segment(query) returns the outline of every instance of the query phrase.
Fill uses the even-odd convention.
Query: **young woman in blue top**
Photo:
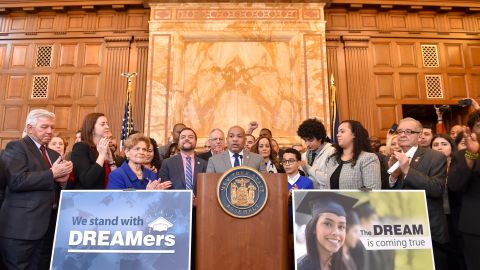
[[[158,181],[156,173],[143,166],[147,157],[147,150],[150,145],[150,139],[142,134],[138,133],[128,137],[125,143],[125,153],[127,160],[116,170],[110,173],[107,189],[138,189],[157,190],[168,189],[171,185],[170,181],[162,182]]]

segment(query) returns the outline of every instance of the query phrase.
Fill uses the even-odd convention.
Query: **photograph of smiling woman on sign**
[[[299,212],[312,215],[311,220],[306,224],[305,235],[307,254],[297,261],[297,270],[315,270],[320,269],[324,270],[331,269],[348,269],[343,259],[342,247],[345,241],[347,224],[346,221],[346,211],[351,210],[357,199],[335,193],[325,193],[320,196],[315,193],[308,193],[300,204],[297,209]]]

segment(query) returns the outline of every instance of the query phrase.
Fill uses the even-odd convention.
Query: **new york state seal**
[[[224,173],[220,179],[217,186],[217,195],[218,201],[223,210],[230,215],[237,218],[246,218],[251,217],[259,213],[264,207],[268,198],[268,188],[265,180],[260,173],[250,167],[242,166],[234,167]]]

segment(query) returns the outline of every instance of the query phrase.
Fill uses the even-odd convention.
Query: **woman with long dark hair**
[[[73,189],[105,189],[108,183],[108,176],[110,172],[116,168],[112,153],[109,148],[109,128],[108,121],[103,113],[91,113],[85,116],[81,129],[81,142],[77,142],[73,147],[71,156],[71,160],[73,164],[74,178]]]
[[[158,175],[161,165],[161,161],[162,163],[158,150],[158,146],[156,141],[152,138],[150,138],[150,144],[148,148],[145,162],[144,166],[152,171]]]
[[[333,189],[357,189],[361,188],[376,189],[381,189],[381,172],[379,159],[375,153],[373,153],[369,140],[368,131],[364,128],[360,122],[353,120],[346,120],[341,123],[338,129],[337,138],[337,144],[334,144],[335,152],[331,155],[327,161],[327,182],[320,188]]]
[[[274,149],[274,145],[271,138],[265,135],[261,135],[257,140],[251,148],[251,152],[259,154],[263,157],[266,167],[267,173],[284,173],[285,171],[282,166],[278,158],[278,153]]]
[[[349,269],[344,260],[342,248],[345,242],[347,227],[347,216],[346,212],[356,203],[357,199],[335,193],[317,192],[310,192],[305,197],[296,210],[303,213],[311,214],[313,218],[306,224],[305,234],[307,254],[298,260],[297,265],[297,270],[344,270]]]

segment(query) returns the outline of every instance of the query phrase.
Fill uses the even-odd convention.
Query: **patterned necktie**
[[[188,156],[186,158],[186,172],[185,179],[186,189],[188,190],[192,190],[193,184],[193,180],[191,162],[191,158],[192,157]]]
[[[40,148],[42,154],[45,162],[48,167],[51,168],[51,164],[46,153],[46,149],[44,145],[41,145]]]
[[[240,159],[241,155],[237,153],[234,153],[233,156],[235,158],[234,163],[234,167],[240,166]]]

